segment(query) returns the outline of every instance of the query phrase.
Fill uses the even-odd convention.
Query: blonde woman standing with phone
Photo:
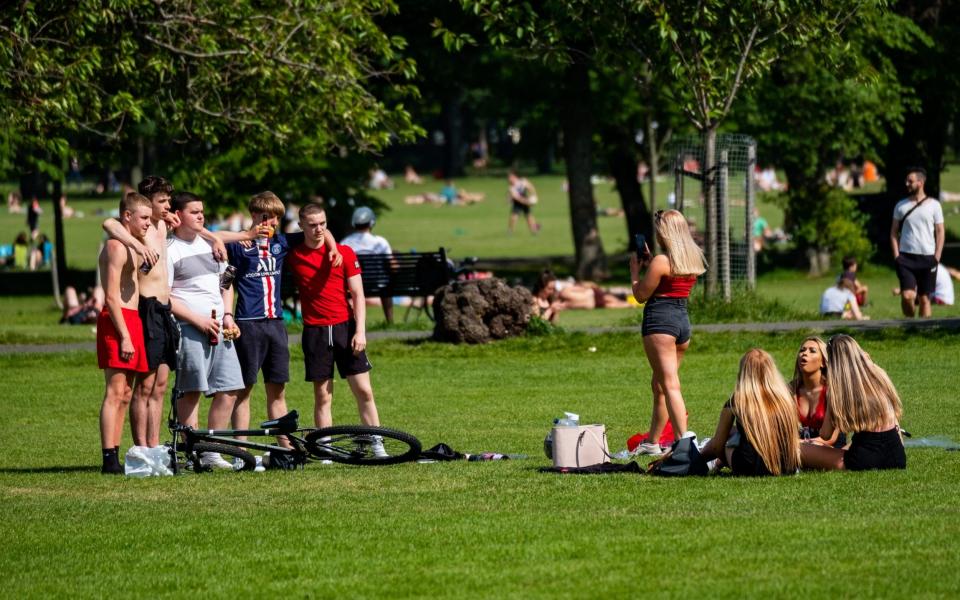
[[[687,300],[698,276],[706,271],[706,263],[702,252],[692,238],[685,218],[678,210],[657,211],[654,220],[654,228],[658,243],[664,253],[652,256],[646,244],[642,243],[630,261],[632,292],[638,302],[645,303],[642,330],[644,350],[653,371],[652,380],[653,406],[648,441],[638,447],[640,454],[659,455],[664,451],[657,443],[669,418],[677,439],[696,435],[688,431],[685,405],[682,395],[678,371],[684,355],[690,344],[691,330],[687,310]],[[643,267],[647,271],[641,276]]]

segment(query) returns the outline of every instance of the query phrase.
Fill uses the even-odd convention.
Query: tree
[[[131,124],[150,118],[173,142],[224,148],[240,145],[262,153],[305,138],[324,149],[380,150],[393,139],[410,139],[419,132],[399,98],[417,94],[407,82],[415,73],[415,64],[401,56],[405,40],[383,33],[376,20],[397,10],[392,0],[346,0],[335,3],[312,0],[270,3],[239,3],[208,0],[78,0],[18,3],[5,6],[0,14],[0,100],[8,111],[7,125],[0,133],[0,165],[11,165],[14,154],[59,178],[72,135],[85,132],[117,143],[129,134]],[[387,80],[393,83],[381,97],[372,93],[375,82]],[[63,261],[62,238],[57,238],[58,260]]]
[[[883,155],[888,183],[888,213],[892,213],[893,202],[903,197],[902,181],[908,167],[923,166],[927,171],[926,192],[933,197],[941,191],[940,174],[945,166],[945,150],[950,130],[956,131],[960,112],[960,3],[947,0],[902,0],[894,4],[894,12],[914,22],[929,38],[927,43],[896,51],[892,55],[902,86],[913,91],[918,100],[906,113],[902,129],[891,135]]]
[[[479,17],[488,42],[495,47],[508,49],[520,57],[541,62],[557,82],[557,109],[563,135],[563,145],[575,256],[577,278],[597,280],[608,277],[606,256],[597,226],[596,208],[591,179],[594,157],[593,139],[597,123],[590,73],[610,55],[619,51],[610,32],[619,28],[620,16],[614,3],[594,3],[583,0],[550,0],[535,4],[524,2],[502,2],[498,0],[460,0],[464,10]],[[471,35],[450,31],[442,22],[437,22],[437,32],[449,47],[456,48],[476,42]]]
[[[705,153],[703,166],[706,212],[706,255],[710,267],[707,274],[706,294],[716,294],[718,258],[718,228],[726,229],[725,224],[717,223],[717,180],[716,137],[718,128],[730,112],[741,89],[760,79],[786,50],[816,43],[823,45],[838,44],[837,36],[851,16],[868,3],[851,0],[842,0],[813,3],[802,0],[704,0],[694,3],[683,0],[648,0],[623,3],[629,18],[653,18],[653,36],[638,38],[635,48],[649,58],[648,63],[665,77],[677,82],[676,102],[704,138]]]
[[[777,156],[777,166],[784,169],[787,178],[786,225],[809,256],[813,275],[829,267],[831,254],[855,255],[864,263],[872,252],[862,217],[845,193],[832,193],[824,184],[826,171],[834,166],[839,156],[862,156],[877,161],[890,133],[898,131],[903,125],[905,113],[917,104],[914,92],[900,82],[891,55],[929,44],[928,38],[908,19],[876,7],[868,7],[855,16],[841,34],[842,45],[799,48],[786,55],[773,69],[769,77],[747,94],[736,118],[742,128],[756,133],[760,155]],[[824,65],[836,65],[828,70]]]

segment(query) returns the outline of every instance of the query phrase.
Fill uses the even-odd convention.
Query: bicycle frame
[[[183,393],[175,388],[172,393],[171,411],[168,421],[168,427],[173,437],[171,448],[171,463],[174,474],[178,473],[179,467],[176,454],[180,445],[179,438],[183,437],[183,449],[186,454],[192,453],[193,446],[199,442],[219,443],[246,449],[268,452],[274,455],[282,453],[296,455],[301,466],[310,458],[323,454],[317,444],[309,442],[298,434],[312,431],[312,429],[298,427],[298,413],[295,409],[280,419],[286,420],[285,426],[240,430],[226,429],[222,430],[198,429],[178,422],[177,402]],[[275,443],[271,444],[237,439],[238,436],[275,437],[284,436],[290,443],[293,448],[287,448]]]

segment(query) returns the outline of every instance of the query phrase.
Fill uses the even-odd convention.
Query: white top
[[[837,286],[832,286],[823,292],[821,299],[820,310],[820,314],[833,313],[843,313],[848,302],[852,306],[856,305],[856,297],[850,290],[838,288]]]
[[[345,237],[340,243],[349,247],[354,250],[356,254],[392,254],[391,246],[385,238],[373,234],[369,231],[362,232],[358,231]]]
[[[899,241],[900,251],[908,253],[929,256],[935,254],[936,244],[934,234],[935,225],[944,223],[942,207],[939,201],[929,196],[918,208],[912,212],[903,224]],[[904,216],[915,206],[915,202],[909,198],[905,198],[897,203],[893,215],[894,220],[903,221]]]
[[[218,319],[222,318],[224,310],[220,286],[220,273],[226,267],[226,263],[218,263],[213,257],[211,245],[198,235],[193,242],[187,242],[173,235],[168,238],[168,279],[171,289],[171,296],[181,302],[193,312],[205,316],[211,314],[211,310],[215,308]]]
[[[955,301],[954,288],[951,277],[947,268],[941,264],[937,269],[935,289],[933,295],[933,299],[937,300],[946,305],[953,305]]]

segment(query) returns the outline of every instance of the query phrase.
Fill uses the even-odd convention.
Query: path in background
[[[703,324],[692,326],[694,333],[814,331],[819,333],[840,330],[866,331],[888,329],[960,329],[960,318],[944,318],[942,319],[897,319],[858,321],[838,320],[825,320],[772,323],[737,323]],[[24,344],[0,345],[0,354],[33,353],[50,353],[74,351],[95,351],[96,347],[95,342],[79,342],[81,343],[28,345]],[[432,334],[428,331],[379,331],[366,333],[368,340],[401,339],[428,339]],[[632,326],[583,327],[565,328],[568,332],[582,332],[592,334],[641,332],[641,326]],[[300,334],[291,334],[288,341],[292,345],[300,343]]]

